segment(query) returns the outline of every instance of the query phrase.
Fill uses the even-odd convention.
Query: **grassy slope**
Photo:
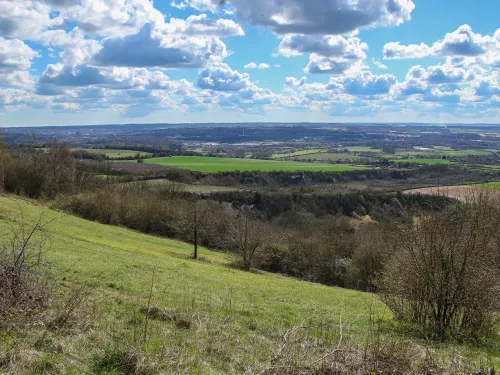
[[[231,319],[224,327],[214,326],[225,333],[228,346],[219,348],[221,353],[203,353],[215,332],[180,330],[173,329],[174,338],[169,336],[167,346],[180,347],[203,364],[204,372],[222,373],[239,372],[232,367],[240,363],[265,363],[279,344],[279,336],[287,329],[314,315],[337,321],[339,314],[343,317],[344,330],[356,336],[365,333],[371,313],[381,317],[390,326],[389,315],[381,303],[370,294],[313,284],[271,274],[247,273],[226,266],[231,260],[224,254],[203,249],[200,254],[206,261],[190,260],[191,246],[171,240],[141,234],[119,227],[107,226],[45,209],[46,220],[58,218],[47,227],[51,233],[50,248],[46,255],[59,279],[69,283],[95,284],[102,293],[102,308],[106,310],[100,322],[109,330],[130,333],[130,327],[125,325],[132,317],[132,310],[145,306],[153,270],[155,268],[155,282],[154,305],[163,308],[174,308],[187,311],[193,307],[201,317],[209,316],[210,321],[219,323],[225,319]],[[0,196],[0,233],[6,233],[15,222],[20,222],[21,209],[27,223],[33,223],[43,208],[20,199]],[[82,339],[76,349],[67,343],[73,354],[90,357],[86,360],[91,363],[97,349],[104,346],[100,337]],[[248,326],[255,320],[259,328],[250,330]],[[64,361],[63,356],[56,356],[54,362]],[[0,353],[3,338],[0,334]]]
[[[145,163],[149,163],[167,165],[204,172],[208,172],[245,171],[337,171],[346,171],[364,169],[361,167],[346,165],[335,165],[315,163],[309,163],[282,161],[275,161],[229,158],[221,158],[180,156],[178,157],[171,157],[157,158],[145,160]]]
[[[261,368],[270,362],[273,353],[281,344],[281,335],[290,328],[311,320],[325,324],[335,324],[342,315],[344,335],[359,339],[369,330],[371,317],[378,321],[383,331],[391,335],[402,334],[394,327],[389,313],[376,297],[370,294],[318,285],[272,274],[244,272],[228,267],[230,260],[225,254],[204,249],[200,251],[205,261],[190,260],[191,246],[171,240],[141,234],[119,227],[107,226],[44,209],[46,219],[58,218],[47,226],[51,234],[50,249],[46,255],[59,279],[68,284],[78,283],[96,285],[99,302],[98,325],[106,334],[77,335],[64,339],[62,352],[38,355],[50,360],[53,365],[64,373],[91,373],[98,357],[103,354],[103,349],[119,339],[132,336],[130,323],[134,311],[146,305],[154,269],[154,282],[153,305],[162,308],[174,308],[197,316],[198,328],[189,330],[176,328],[169,323],[153,321],[155,335],[153,341],[158,349],[176,352],[180,349],[183,373],[243,373],[246,367]],[[20,220],[22,210],[26,223],[33,223],[43,208],[21,199],[0,196],[0,233],[6,233],[11,226]],[[321,336],[323,350],[335,345],[337,336]],[[30,337],[21,339],[21,344],[26,345],[40,335],[35,329]],[[480,350],[458,346],[460,352],[469,355]],[[11,338],[0,335],[0,353],[3,341],[10,342]],[[488,351],[495,357],[499,357],[494,344]],[[434,348],[446,351],[450,348]],[[74,364],[74,356],[80,359]]]

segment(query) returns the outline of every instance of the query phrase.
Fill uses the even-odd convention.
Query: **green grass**
[[[325,150],[321,149],[313,149],[309,150],[304,150],[298,151],[291,153],[275,154],[271,157],[274,159],[280,159],[306,155],[315,154],[323,152],[325,152]]]
[[[435,159],[415,158],[408,158],[406,159],[392,159],[391,161],[397,162],[400,163],[405,163],[426,164],[433,165],[440,164],[452,164],[452,162],[448,160],[444,159]]]
[[[382,149],[378,149],[369,147],[361,146],[350,146],[346,147],[342,147],[342,149],[346,149],[351,152],[366,152],[381,153],[382,151]]]
[[[360,170],[365,168],[359,166],[345,165],[335,165],[316,163],[309,163],[285,161],[256,160],[250,159],[226,158],[199,157],[194,156],[177,156],[173,157],[169,157],[148,159],[143,162],[170,166],[198,171],[211,173],[216,172],[243,171],[332,171],[336,172],[341,171],[345,171]]]
[[[123,150],[111,149],[89,149],[75,148],[71,150],[73,151],[80,150],[88,151],[87,152],[95,154],[102,154],[107,156],[112,159],[116,158],[129,157],[134,157],[138,154],[142,156],[148,156],[152,154],[144,152],[138,151]]]
[[[300,156],[295,158],[295,159],[306,160],[314,160],[314,159],[318,161],[327,161],[350,160],[361,160],[360,156],[354,154],[342,153],[315,153],[317,154],[312,154]]]
[[[432,150],[428,151],[406,151],[398,152],[398,155],[414,156],[418,157],[419,156],[448,156],[452,157],[475,156],[486,156],[490,154],[490,151],[478,150]]]
[[[488,182],[490,183],[474,184],[472,186],[491,189],[497,190],[500,190],[500,182]]]
[[[7,233],[24,219],[26,224],[33,224],[43,210],[45,221],[52,220],[46,227],[50,235],[49,248],[45,255],[62,288],[92,286],[93,293],[83,328],[74,327],[71,334],[57,334],[37,325],[20,337],[10,333],[0,333],[0,356],[5,348],[18,354],[15,358],[23,365],[12,372],[18,374],[61,373],[94,373],[121,374],[113,369],[114,363],[120,364],[123,348],[131,347],[136,326],[141,334],[146,321],[137,311],[149,304],[162,310],[171,311],[184,320],[171,322],[149,321],[151,338],[148,344],[148,355],[170,369],[160,373],[219,374],[242,374],[247,368],[261,369],[268,366],[276,351],[283,343],[283,333],[301,324],[329,326],[337,325],[341,316],[345,340],[363,341],[374,322],[383,335],[405,337],[421,344],[397,328],[385,306],[372,294],[309,283],[273,274],[245,272],[229,267],[231,260],[227,255],[202,248],[199,253],[205,260],[196,261],[191,259],[192,246],[176,241],[142,234],[119,227],[104,225],[59,213],[19,198],[0,196],[0,233]],[[338,334],[323,328],[305,332],[304,339],[315,340],[315,357],[330,350],[338,342]],[[485,349],[456,345],[448,346],[434,345],[430,348],[444,354],[453,351],[475,359],[487,349],[493,361],[498,361],[498,352],[493,344]],[[186,328],[185,320],[191,325]]]

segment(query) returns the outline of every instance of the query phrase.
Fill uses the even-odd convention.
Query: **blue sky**
[[[59,125],[166,122],[301,122],[373,122],[500,123],[500,2],[492,0],[229,0],[220,6],[219,0],[94,0],[0,0],[0,126]]]

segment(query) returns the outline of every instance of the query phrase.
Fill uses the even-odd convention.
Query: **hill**
[[[140,362],[142,373],[236,374],[261,372],[288,353],[290,358],[307,363],[323,356],[338,344],[342,336],[345,343],[364,342],[370,332],[407,341],[408,337],[394,324],[388,311],[375,295],[309,283],[273,274],[244,272],[230,267],[231,259],[225,254],[202,249],[199,262],[191,259],[191,245],[146,235],[119,227],[108,226],[59,213],[29,201],[9,196],[0,196],[0,231],[5,239],[12,226],[35,223],[42,211],[47,230],[50,235],[46,256],[63,291],[79,285],[91,291],[89,298],[78,312],[79,319],[66,334],[54,331],[41,324],[26,332],[0,333],[0,374],[7,367],[10,373],[42,374],[101,373],[111,374],[132,373],[131,366]],[[446,348],[431,345],[429,349],[444,354],[454,351],[475,359],[488,356],[489,360],[498,361],[498,347],[491,345],[482,348],[452,345]],[[417,347],[422,347],[423,341],[412,339]]]

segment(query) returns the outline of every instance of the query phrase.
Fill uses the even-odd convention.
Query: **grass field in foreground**
[[[348,165],[339,165],[315,163],[296,162],[286,161],[261,160],[230,158],[218,158],[190,156],[176,156],[172,157],[168,157],[148,159],[143,162],[148,163],[166,165],[208,173],[215,172],[244,171],[332,171],[336,172],[341,171],[348,171],[365,169],[364,167]]]
[[[138,154],[142,156],[148,156],[152,154],[150,154],[145,152],[137,151],[126,150],[108,149],[89,149],[75,148],[71,150],[73,151],[80,150],[88,151],[87,152],[95,154],[103,154],[107,156],[112,159],[116,158],[129,157],[134,157]]]
[[[5,347],[15,351],[27,367],[12,373],[26,374],[57,373],[72,374],[91,373],[120,374],[125,372],[109,370],[110,360],[116,361],[116,349],[133,343],[135,324],[142,333],[145,319],[137,312],[149,304],[164,311],[171,311],[191,323],[187,328],[175,321],[150,320],[151,336],[148,354],[167,353],[161,363],[172,364],[172,369],[160,373],[211,374],[241,374],[250,368],[252,373],[260,373],[271,361],[280,346],[285,332],[304,323],[311,325],[336,326],[342,317],[344,340],[364,340],[374,321],[382,335],[403,337],[421,345],[420,341],[408,336],[393,323],[391,315],[377,297],[371,294],[314,284],[272,274],[245,272],[229,267],[231,259],[223,253],[200,249],[201,261],[189,259],[193,247],[187,244],[142,234],[119,227],[108,226],[59,213],[18,198],[0,196],[0,233],[5,236],[11,227],[19,224],[23,215],[26,223],[33,224],[43,209],[45,221],[54,220],[46,226],[50,236],[46,256],[62,287],[93,285],[90,325],[84,331],[62,336],[37,326],[21,338],[0,332],[0,356]],[[457,345],[432,345],[429,349],[445,354],[453,351],[471,358],[485,355],[487,349],[490,360],[499,364],[497,345],[493,344],[484,349]],[[304,339],[318,339],[314,347],[319,353],[331,350],[338,341],[338,335],[325,328],[309,331]]]

